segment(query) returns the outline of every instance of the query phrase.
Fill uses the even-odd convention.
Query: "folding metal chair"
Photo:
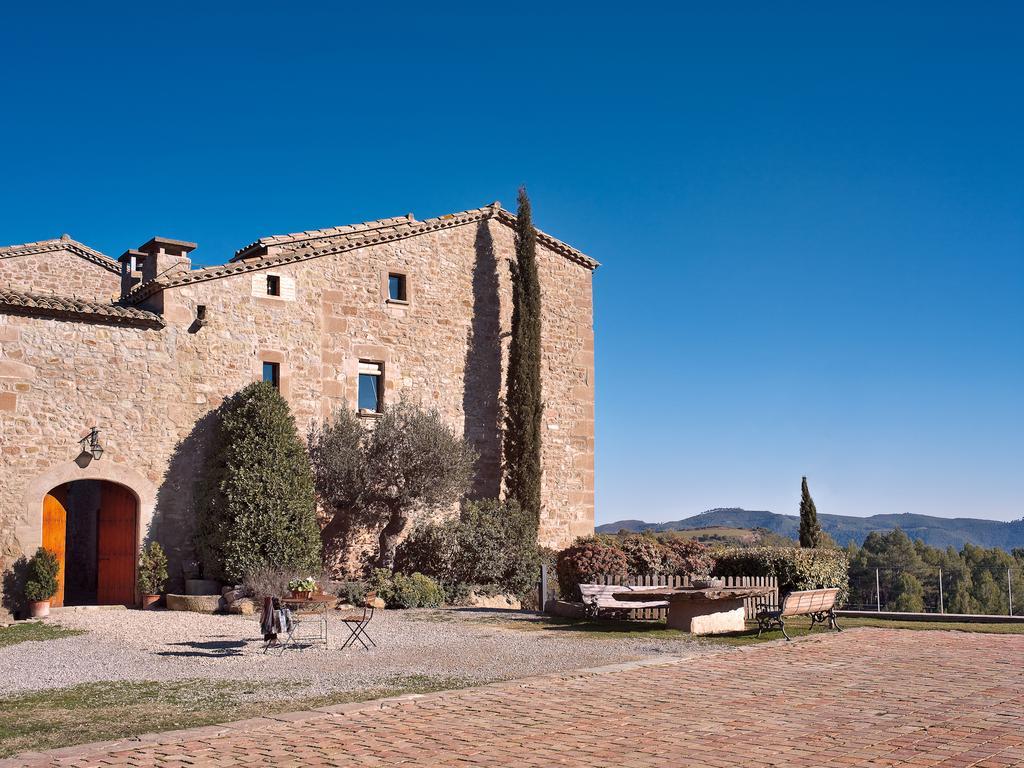
[[[377,596],[377,592],[368,592],[363,607],[363,611],[361,615],[354,613],[342,616],[341,620],[350,631],[350,635],[341,646],[343,650],[353,645],[358,640],[365,650],[369,650],[371,645],[376,648],[376,644],[368,634],[365,629],[372,619],[374,614],[374,602]]]
[[[294,616],[291,610],[284,606],[278,598],[266,598],[261,617],[261,627],[264,639],[263,654],[268,653],[271,648],[280,648],[279,655],[283,655],[285,649],[290,645],[295,645],[295,633],[300,621]]]

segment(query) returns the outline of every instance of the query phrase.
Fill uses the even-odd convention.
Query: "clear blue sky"
[[[808,474],[820,513],[914,512],[1014,519],[1024,515],[1024,17],[1017,3],[862,3],[850,14],[823,11],[819,3],[729,4],[730,14],[708,13],[705,3],[667,12],[636,4],[564,6],[558,13],[517,3],[348,11],[341,2],[299,12],[300,3],[15,5],[0,21],[0,243],[17,243],[67,233],[114,256],[156,234],[199,241],[198,261],[214,264],[257,236],[414,212],[420,218],[501,200],[511,206],[519,183],[528,184],[538,225],[604,262],[595,279],[598,347],[598,519],[676,519],[717,505],[795,513],[801,474]]]

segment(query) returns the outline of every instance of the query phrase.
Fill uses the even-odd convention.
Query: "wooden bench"
[[[837,588],[820,589],[790,592],[784,598],[780,607],[776,609],[760,608],[756,615],[759,627],[758,637],[764,631],[777,627],[781,629],[786,640],[791,639],[786,632],[785,619],[789,617],[806,615],[811,617],[810,630],[817,623],[826,624],[837,631],[842,631],[836,622],[835,603],[839,592]]]
[[[667,608],[669,604],[667,600],[637,601],[624,601],[614,598],[614,593],[633,592],[641,592],[655,590],[664,590],[664,587],[650,586],[604,585],[592,584],[580,584],[579,587],[587,614],[593,617],[597,617],[601,611],[610,609],[627,610],[649,608]]]

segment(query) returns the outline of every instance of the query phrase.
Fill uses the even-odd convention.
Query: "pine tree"
[[[515,501],[535,526],[539,526],[541,499],[541,422],[543,407],[541,385],[541,298],[536,252],[536,231],[533,225],[530,202],[525,187],[519,189],[515,243],[516,259],[512,270],[513,288],[512,325],[507,381],[504,445],[504,481],[507,497]]]
[[[896,598],[886,609],[901,612],[919,613],[925,611],[924,592],[922,584],[913,574],[906,572],[901,572],[896,580],[895,586]]]
[[[807,478],[802,477],[801,499],[799,511],[800,521],[799,538],[801,547],[812,548],[819,546],[821,542],[821,529],[817,519],[816,507],[808,489]]]

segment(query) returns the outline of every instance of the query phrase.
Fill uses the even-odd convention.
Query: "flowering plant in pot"
[[[291,591],[293,598],[310,598],[317,587],[317,581],[312,577],[307,577],[303,578],[290,580],[288,586]]]
[[[50,600],[57,591],[58,587],[57,577],[60,567],[56,555],[40,546],[28,562],[25,589],[25,596],[29,603],[29,613],[32,618],[42,618],[49,615],[50,605]]]
[[[168,579],[168,560],[160,544],[152,541],[143,548],[140,556],[138,566],[138,572],[139,588],[142,595],[141,600],[141,606],[143,610],[153,608],[159,601]]]

